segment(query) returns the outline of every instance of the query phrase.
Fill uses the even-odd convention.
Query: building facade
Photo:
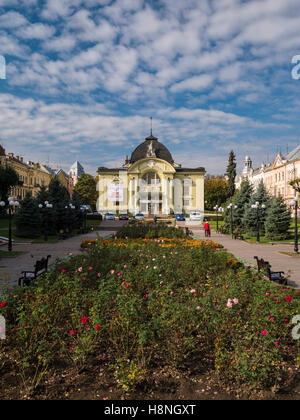
[[[11,188],[10,194],[14,200],[22,201],[26,194],[30,193],[33,197],[36,196],[41,186],[48,187],[52,179],[56,177],[59,179],[60,183],[67,188],[68,184],[68,176],[63,170],[54,170],[47,166],[39,163],[35,163],[30,161],[24,163],[23,157],[14,155],[14,153],[8,153],[7,156],[4,149],[0,144],[0,165],[7,167],[12,167],[17,172],[19,179],[18,185]]]
[[[300,177],[300,146],[299,146],[285,156],[280,153],[278,153],[274,161],[266,166],[263,162],[260,168],[253,169],[251,159],[247,156],[244,162],[244,169],[237,179],[236,184],[236,188],[239,188],[243,180],[248,179],[249,181],[254,187],[255,190],[262,180],[270,195],[275,197],[282,196],[287,205],[297,194],[290,184],[290,182]]]
[[[193,211],[204,212],[204,177],[205,171],[204,167],[192,168],[182,168],[180,164],[175,163],[169,150],[153,136],[151,131],[150,136],[133,151],[129,160],[126,156],[125,164],[120,168],[111,169],[103,167],[99,167],[96,180],[98,193],[97,210],[102,213],[109,212],[117,213],[128,212],[133,214],[142,213],[146,215],[165,215],[184,212],[188,214]]]
[[[85,173],[83,166],[77,161],[75,161],[73,165],[71,167],[68,174],[69,176],[68,189],[71,197],[72,197],[75,185],[76,185],[80,176]]]

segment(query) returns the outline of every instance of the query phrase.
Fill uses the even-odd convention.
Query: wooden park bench
[[[284,276],[284,271],[278,271],[276,272],[271,270],[271,266],[269,262],[263,259],[256,256],[254,256],[257,262],[258,271],[262,271],[269,279],[270,280],[279,282],[279,284],[283,284],[287,285],[287,280]]]
[[[244,239],[244,238],[240,231],[238,231],[232,235],[233,239],[245,240]]]
[[[227,226],[223,225],[219,228],[219,233],[224,234],[228,234],[229,232],[229,228]]]
[[[42,274],[48,271],[48,262],[50,257],[51,259],[51,255],[48,255],[47,257],[37,261],[36,262],[34,266],[34,271],[23,271],[21,272],[22,276],[19,278],[18,283],[19,286],[25,286],[23,285],[29,286],[31,282],[37,278]]]

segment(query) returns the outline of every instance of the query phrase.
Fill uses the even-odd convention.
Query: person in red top
[[[205,237],[210,237],[210,226],[208,222],[206,221],[204,225]]]

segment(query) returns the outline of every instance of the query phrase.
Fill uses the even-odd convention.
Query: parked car
[[[115,220],[115,218],[114,214],[110,213],[106,213],[105,216],[105,220]]]
[[[185,221],[185,217],[184,214],[176,214],[175,217],[176,220],[179,221]]]
[[[129,220],[129,218],[128,214],[120,214],[119,216],[119,220]]]
[[[92,213],[92,210],[90,205],[80,205],[80,209],[83,211],[87,211],[86,212]]]
[[[144,216],[142,213],[139,213],[135,215],[135,219],[138,220],[144,220],[145,217]]]
[[[192,212],[190,215],[190,220],[193,221],[202,221],[203,218],[203,214],[200,212]]]

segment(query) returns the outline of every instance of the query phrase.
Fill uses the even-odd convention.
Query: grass
[[[279,251],[279,253],[285,255],[296,258],[300,258],[300,254],[298,252],[298,254],[290,252]]]
[[[0,258],[12,258],[19,257],[17,256],[27,253],[24,251],[13,251],[9,252],[9,251],[0,250]]]

